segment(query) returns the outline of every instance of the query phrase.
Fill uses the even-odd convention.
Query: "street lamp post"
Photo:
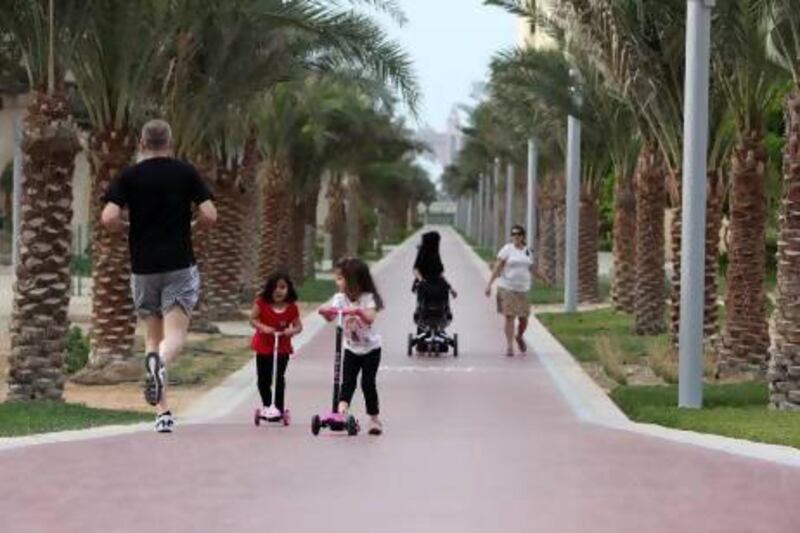
[[[703,348],[703,325],[704,299],[698,295],[704,295],[706,220],[706,184],[708,137],[708,113],[711,13],[715,0],[687,0],[686,58],[682,204],[681,289],[679,343],[679,407],[701,408],[702,404]]]
[[[475,239],[481,247],[484,245],[485,224],[484,220],[485,214],[485,175],[479,175],[478,202],[478,211],[476,231],[476,235]]]
[[[566,205],[565,268],[564,280],[565,284],[564,296],[565,310],[568,314],[577,311],[578,265],[579,209],[579,201],[581,162],[581,121],[574,116],[568,115]],[[582,104],[581,98],[576,88],[575,93],[575,103],[579,108]],[[571,70],[572,77],[577,81],[578,77],[577,71]]]
[[[464,231],[466,235],[473,239],[472,234],[474,211],[474,193],[471,191],[468,197],[465,201],[466,203],[466,214],[465,227]]]
[[[493,208],[490,213],[492,220],[491,248],[493,252],[497,250],[499,245],[498,233],[500,229],[499,214],[499,210],[501,202],[500,195],[500,186],[499,188],[500,181],[501,163],[499,158],[495,158],[494,162],[493,177],[493,185],[492,189],[493,197]]]
[[[537,146],[535,138],[531,137],[528,142],[528,161],[527,184],[527,224],[526,224],[529,246],[532,250],[536,251],[536,245],[535,241],[536,235],[537,211],[538,207],[537,200],[538,162]]]
[[[505,222],[505,235],[508,236],[511,231],[511,227],[513,223],[513,211],[514,177],[515,169],[513,163],[507,163],[506,176],[506,199]]]

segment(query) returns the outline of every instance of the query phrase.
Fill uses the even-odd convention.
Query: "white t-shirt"
[[[532,282],[531,267],[533,263],[533,253],[527,248],[520,249],[508,242],[499,252],[497,256],[499,260],[506,261],[497,285],[507,290],[521,292],[529,292]]]
[[[364,355],[376,349],[381,347],[381,337],[373,331],[371,324],[367,324],[358,316],[352,315],[343,317],[343,330],[344,348],[358,355]],[[378,308],[373,293],[363,293],[357,302],[350,301],[344,293],[336,293],[331,302],[332,307],[343,309],[357,307],[366,310],[373,310]]]

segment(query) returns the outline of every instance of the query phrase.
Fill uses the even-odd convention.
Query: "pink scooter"
[[[282,415],[271,417],[262,416],[261,409],[260,407],[256,407],[254,414],[254,423],[256,426],[260,426],[262,421],[273,423],[282,423],[284,427],[290,425],[291,419],[291,414],[288,408],[284,408]],[[273,362],[274,366],[273,376],[274,374],[277,389],[278,370],[279,366],[278,361],[278,348],[281,332],[277,331],[274,334]]]
[[[346,431],[349,436],[356,436],[360,430],[359,423],[353,415],[345,416],[338,412],[339,395],[341,383],[341,368],[343,356],[343,317],[346,313],[341,309],[337,309],[336,340],[335,339],[336,348],[334,370],[334,379],[332,403],[331,411],[327,414],[322,416],[318,415],[313,416],[311,424],[311,431],[314,436],[318,435],[321,428],[327,428],[334,432]]]

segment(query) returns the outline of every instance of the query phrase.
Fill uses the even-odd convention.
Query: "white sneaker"
[[[368,435],[381,435],[383,432],[383,426],[381,421],[377,418],[371,418],[368,425]]]
[[[281,411],[277,409],[274,405],[270,405],[269,407],[265,408],[264,413],[264,418],[269,420],[273,420],[280,419],[282,415]]]
[[[175,424],[174,418],[172,417],[171,412],[167,411],[156,416],[155,428],[156,432],[161,433],[170,433],[173,431]]]

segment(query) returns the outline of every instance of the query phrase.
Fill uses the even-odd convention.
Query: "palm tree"
[[[614,258],[614,275],[611,294],[615,309],[633,314],[635,305],[636,269],[636,240],[630,237],[637,233],[636,214],[636,195],[633,174],[635,162],[635,155],[638,151],[638,143],[629,141],[621,151],[613,151],[624,155],[613,159],[614,173],[616,178],[614,192],[613,250]],[[623,150],[630,146],[630,151]]]
[[[779,409],[800,409],[800,380],[795,371],[800,364],[800,354],[796,348],[800,340],[800,315],[797,310],[796,302],[800,300],[800,242],[796,239],[800,231],[800,197],[797,193],[800,188],[800,56],[796,53],[800,46],[800,15],[794,2],[783,0],[765,0],[766,18],[771,24],[771,40],[781,65],[790,73],[792,80],[792,89],[786,97],[785,108],[785,142],[783,156],[783,188],[779,222],[776,308],[773,315],[774,323],[774,334],[770,356],[768,378],[770,393],[770,404]]]
[[[173,12],[162,2],[151,0],[140,2],[127,2],[123,0],[104,0],[93,3],[87,17],[86,27],[77,40],[74,60],[70,63],[91,128],[88,146],[92,178],[90,207],[93,287],[92,293],[91,348],[88,366],[73,379],[83,383],[104,383],[137,378],[141,375],[141,363],[133,357],[135,319],[130,287],[130,264],[127,235],[112,233],[99,222],[104,203],[104,195],[111,181],[123,168],[131,163],[136,147],[137,129],[143,115],[151,105],[154,77],[166,64],[162,52],[172,33]]]
[[[232,320],[241,319],[240,296],[244,271],[243,262],[246,243],[242,239],[245,220],[247,203],[245,197],[249,190],[251,195],[254,189],[256,156],[257,150],[255,132],[249,134],[245,131],[240,132],[248,137],[241,141],[230,128],[226,128],[213,151],[216,157],[215,167],[216,173],[214,181],[215,201],[221,222],[209,231],[209,248],[207,257],[206,280],[207,296],[211,320]]]
[[[721,336],[718,371],[721,375],[744,371],[762,375],[766,372],[768,350],[770,341],[766,313],[765,262],[767,210],[766,181],[768,163],[765,119],[766,111],[777,96],[776,67],[768,60],[768,28],[761,20],[752,18],[753,9],[760,0],[748,0],[719,6],[715,28],[724,48],[714,59],[720,63],[719,71],[726,73],[719,79],[728,99],[736,128],[736,139],[730,162],[730,248],[725,301],[727,318]]]
[[[231,242],[230,236],[240,234],[247,202],[242,192],[249,184],[237,178],[239,173],[252,182],[258,158],[255,153],[246,154],[245,135],[234,143],[227,123],[248,126],[253,111],[251,104],[279,83],[304,78],[309,71],[338,69],[358,61],[368,71],[380,72],[383,80],[393,81],[413,101],[415,89],[405,59],[394,46],[387,44],[371,20],[361,15],[324,8],[305,2],[284,3],[239,0],[205,6],[197,13],[189,6],[188,22],[176,41],[173,64],[164,85],[168,88],[167,113],[177,132],[180,153],[191,159],[214,159],[217,169],[209,174],[214,182],[215,192],[227,215],[212,233],[204,275],[208,282],[208,295],[214,319],[237,315],[235,296],[241,285],[241,249]],[[279,158],[265,161],[262,167],[261,191],[266,212],[278,216],[278,212],[271,208],[278,204],[289,206],[284,197],[291,182],[287,166],[290,162]],[[284,226],[287,221],[285,211],[278,222],[262,225],[262,242],[276,243],[273,232],[284,236],[275,249],[288,256],[289,230]],[[261,270],[261,276],[277,267],[274,262]],[[207,115],[197,112],[197,108],[215,110]],[[391,2],[377,2],[377,7],[390,6]],[[277,258],[279,263],[286,263],[286,258]],[[271,262],[275,253],[267,252]],[[229,243],[219,247],[213,243]]]
[[[20,237],[11,323],[11,350],[8,378],[10,399],[61,399],[63,394],[63,363],[68,320],[72,203],[72,180],[75,156],[79,149],[78,137],[71,119],[71,107],[63,82],[64,66],[72,49],[71,35],[77,30],[79,4],[60,2],[56,12],[54,1],[12,0],[0,5],[0,24],[4,33],[11,36],[23,57],[32,94],[22,129],[23,175],[21,198]]]
[[[598,199],[603,180],[607,176],[611,161],[608,138],[615,135],[621,139],[615,144],[622,146],[625,139],[630,139],[629,128],[621,119],[625,107],[610,98],[603,77],[578,50],[566,56],[564,51],[570,51],[567,41],[561,40],[562,51],[541,51],[529,49],[521,49],[502,55],[492,64],[496,83],[502,85],[509,84],[526,89],[532,96],[526,101],[536,106],[549,108],[555,112],[554,121],[562,130],[568,114],[579,117],[585,124],[582,146],[582,152],[579,235],[579,279],[578,296],[581,301],[594,301],[598,299]],[[582,105],[576,105],[569,92],[562,89],[574,84],[572,73],[576,68],[584,74],[577,87],[582,95]],[[510,97],[506,102],[514,101]]]

